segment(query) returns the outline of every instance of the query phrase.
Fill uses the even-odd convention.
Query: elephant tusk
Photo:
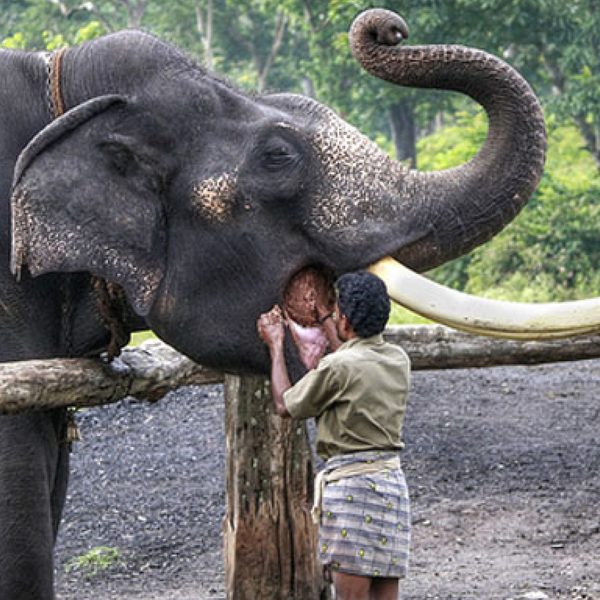
[[[600,298],[577,301],[554,303],[522,303],[493,300],[469,295],[440,285],[410,270],[392,258],[387,257],[368,267],[370,271],[385,281],[391,299],[418,314],[453,328],[480,335],[521,340],[534,340],[560,338],[591,333],[600,331]]]

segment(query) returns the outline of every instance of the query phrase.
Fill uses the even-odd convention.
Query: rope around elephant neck
[[[50,54],[47,62],[48,78],[48,85],[51,117],[55,119],[63,115],[65,111],[64,99],[62,93],[61,85],[62,69],[62,64],[64,56],[68,48],[64,47]]]
[[[129,342],[129,332],[124,321],[127,309],[125,295],[123,289],[116,284],[91,274],[91,286],[96,298],[96,306],[104,326],[112,334],[107,349],[107,353],[109,361],[120,354],[121,349]],[[47,92],[50,114],[52,119],[57,119],[65,113],[65,104],[61,86],[63,60],[67,51],[67,47],[54,51],[46,58],[47,72]],[[66,350],[70,357],[73,353],[72,334],[74,308],[70,291],[70,276],[67,276],[63,294],[62,314],[62,332],[67,346]]]

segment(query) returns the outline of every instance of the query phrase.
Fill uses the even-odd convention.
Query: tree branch
[[[598,130],[592,125],[589,122],[584,114],[575,114],[572,117],[584,140],[585,149],[591,154],[596,164],[600,172],[600,142]],[[542,52],[542,58],[548,69],[554,87],[559,95],[563,95],[566,91],[566,79],[560,67],[557,62]]]
[[[278,11],[277,13],[274,36],[270,51],[262,67],[259,71],[258,84],[258,93],[264,93],[266,86],[266,81],[272,66],[281,46],[287,25],[288,20],[286,15],[282,11]]]
[[[212,47],[213,35],[213,0],[207,0],[206,17],[203,16],[202,9],[198,0],[197,0],[195,4],[196,27],[201,39],[205,64],[209,70],[212,70],[214,66]]]
[[[153,341],[136,348],[125,348],[120,357],[108,364],[92,359],[59,359],[4,363],[0,365],[0,414],[11,414],[67,406],[85,407],[113,403],[129,396],[152,401],[158,400],[168,392],[183,385],[198,385],[223,381],[223,374],[202,367],[180,354],[162,342]]]
[[[108,32],[114,32],[118,28],[108,17],[101,13],[92,2],[84,2],[80,7],[81,9],[89,12],[100,21]]]
[[[61,0],[48,0],[49,3],[54,5],[57,6],[60,12],[63,17],[69,17],[70,15],[73,11],[66,6]]]

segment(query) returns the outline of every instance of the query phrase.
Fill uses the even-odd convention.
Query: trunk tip
[[[384,46],[396,46],[409,37],[409,29],[404,19],[397,14],[389,10],[383,9],[369,9],[359,14],[354,21],[350,29],[350,43],[354,53],[356,48],[362,46],[366,40]]]

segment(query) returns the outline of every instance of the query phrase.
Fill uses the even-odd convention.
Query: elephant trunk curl
[[[399,16],[387,10],[376,9],[360,14],[350,30],[350,43],[353,54],[365,69],[375,76],[399,85],[421,88],[445,89],[464,93],[482,105],[488,115],[489,127],[486,141],[475,157],[460,167],[432,173],[409,172],[404,183],[414,190],[414,202],[423,206],[411,206],[416,214],[427,215],[426,235],[393,253],[396,259],[415,270],[423,271],[444,263],[465,253],[488,240],[516,216],[534,191],[541,176],[545,159],[546,138],[543,116],[539,102],[527,82],[511,67],[499,59],[481,50],[452,45],[402,47],[397,44],[408,35],[408,27]]]

